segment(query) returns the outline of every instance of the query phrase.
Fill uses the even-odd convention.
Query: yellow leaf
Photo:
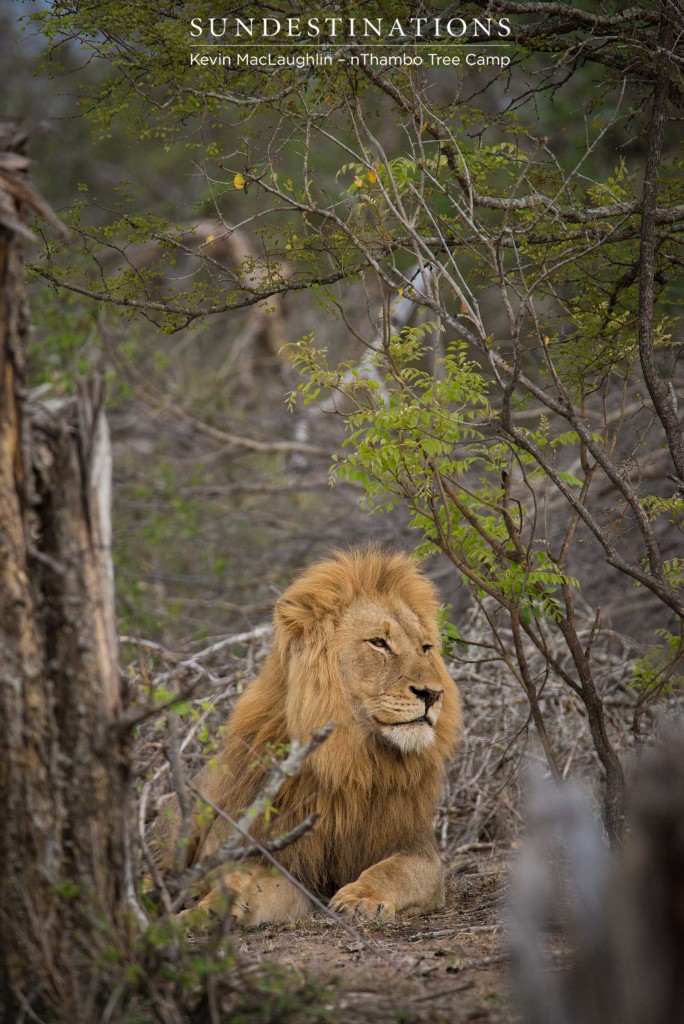
[[[547,346],[549,345],[550,341],[549,337],[545,335],[544,340],[544,345]]]
[[[372,168],[368,173],[367,177],[369,182],[373,185],[377,180],[377,176],[374,170]]]
[[[207,234],[206,242],[207,244],[213,242],[215,239],[215,235],[211,234],[209,234],[208,236]]]
[[[245,179],[243,175],[239,172],[235,175],[233,183],[236,190],[244,190],[245,186]]]
[[[361,188],[363,187],[363,183],[362,179],[358,176],[355,176],[354,180],[354,184],[357,188]]]

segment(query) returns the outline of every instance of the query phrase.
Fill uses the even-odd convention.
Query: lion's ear
[[[275,611],[275,620],[276,630],[280,630],[291,638],[304,634],[313,626],[317,618],[316,609],[313,603],[294,599],[284,595],[277,601]]]
[[[343,608],[347,607],[355,593],[353,574],[345,572],[339,561],[323,561],[309,568],[286,590],[277,602],[275,612],[276,633],[280,632],[291,639],[327,629],[332,618],[338,618]]]

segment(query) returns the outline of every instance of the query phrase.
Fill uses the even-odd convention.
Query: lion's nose
[[[412,686],[410,688],[411,692],[424,701],[425,705],[425,711],[427,712],[432,705],[436,703],[440,699],[442,691],[438,691],[427,688],[419,688]]]

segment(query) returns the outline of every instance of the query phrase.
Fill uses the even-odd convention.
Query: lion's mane
[[[434,848],[432,821],[444,765],[458,743],[461,722],[459,693],[438,655],[437,667],[444,690],[442,710],[435,727],[435,741],[424,750],[407,754],[385,743],[370,740],[359,728],[352,702],[340,679],[336,643],[337,628],[344,611],[360,597],[385,607],[398,600],[411,609],[439,651],[437,619],[439,604],[435,588],[406,555],[370,548],[341,552],[307,569],[285,592],[276,605],[274,644],[259,676],[245,688],[228,720],[217,768],[202,773],[202,790],[233,819],[257,796],[267,768],[268,755],[275,754],[292,739],[305,742],[331,719],[336,723],[332,735],[310,756],[300,774],[286,782],[279,794],[275,819],[270,826],[257,825],[252,833],[257,840],[285,832],[316,810],[320,816],[313,830],[278,854],[279,862],[318,896],[326,899],[373,864],[399,850],[418,852]],[[207,830],[195,845],[195,857],[200,855],[207,839]]]

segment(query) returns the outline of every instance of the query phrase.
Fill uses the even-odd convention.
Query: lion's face
[[[369,736],[373,735],[405,753],[417,753],[429,747],[435,740],[435,727],[442,710],[445,685],[452,685],[441,660],[437,634],[433,624],[425,625],[403,601],[397,600],[381,605],[367,598],[358,598],[345,612],[338,627],[335,647],[341,682],[350,701],[354,718]]]

